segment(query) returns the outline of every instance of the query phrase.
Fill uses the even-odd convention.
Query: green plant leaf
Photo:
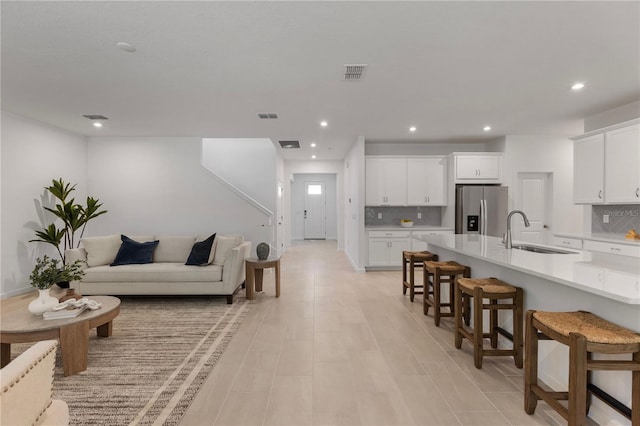
[[[75,190],[76,185],[71,186],[69,183],[65,183],[62,178],[57,179],[59,180],[52,179],[52,185],[46,188],[54,197],[58,198],[61,202],[65,203],[66,199],[71,192]]]

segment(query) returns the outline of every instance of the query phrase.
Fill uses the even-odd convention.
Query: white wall
[[[365,155],[446,155],[455,152],[482,152],[487,150],[486,141],[481,142],[469,143],[435,143],[429,142],[397,143],[366,142],[365,147]]]
[[[291,184],[291,240],[304,240],[305,182],[323,182],[325,186],[326,219],[326,239],[330,239],[337,240],[337,194],[336,182],[337,178],[335,174],[295,174],[293,182]]]
[[[202,142],[200,138],[91,138],[89,142],[88,165],[90,172],[88,187],[92,193],[98,195],[109,212],[91,231],[91,235],[102,235],[116,233],[168,235],[219,233],[223,234],[238,233],[253,241],[253,252],[257,241],[262,240],[260,227],[268,221],[268,217],[221,183],[201,165]]]
[[[28,240],[35,238],[34,231],[54,221],[53,215],[42,209],[43,201],[50,205],[45,199],[45,187],[50,185],[52,179],[62,178],[67,182],[78,184],[74,196],[78,202],[83,202],[87,194],[87,143],[84,137],[63,130],[49,125],[3,111],[1,135],[1,202],[2,206],[1,227],[1,271],[0,294],[2,298],[32,290],[28,279],[36,259],[45,254],[58,259],[57,251],[52,246],[41,243],[29,243]],[[100,194],[90,193],[95,197],[100,198]],[[97,218],[94,223],[100,222],[101,218]]]
[[[206,138],[202,140],[203,145],[202,150],[203,162],[208,168],[221,177],[226,180],[270,210],[276,212],[276,150],[272,142],[268,139],[252,139]]]
[[[292,237],[291,195],[292,193],[290,176],[298,174],[336,174],[336,187],[337,231],[337,241],[339,250],[344,249],[344,190],[343,161],[285,161],[284,165],[285,185],[284,189],[285,193],[284,201],[284,223],[285,247],[289,247],[291,243]]]
[[[584,123],[584,131],[585,133],[605,127],[638,118],[640,117],[640,100],[622,105],[613,109],[602,112],[589,117],[585,118]]]
[[[365,182],[365,144],[364,137],[359,137],[347,154],[344,163],[345,187],[345,193],[344,197],[345,203],[344,224],[345,246],[345,253],[349,259],[354,269],[358,271],[364,271],[365,265],[366,236],[364,230]]]
[[[515,202],[517,195],[517,181],[518,173],[541,172],[553,174],[553,199],[551,233],[582,233],[582,207],[573,204],[573,142],[567,138],[558,136],[508,135],[504,143],[504,185],[509,186],[509,210],[515,208]]]

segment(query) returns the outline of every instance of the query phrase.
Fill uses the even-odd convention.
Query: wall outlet
[[[603,223],[609,223],[609,216],[608,214],[604,214],[603,217]]]
[[[380,221],[382,218],[382,213],[378,213],[378,215],[377,216]]]
[[[418,212],[417,215],[417,219],[422,219],[422,215],[421,212]]]

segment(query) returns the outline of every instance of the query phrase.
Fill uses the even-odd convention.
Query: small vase
[[[50,289],[45,289],[43,290],[39,290],[39,297],[28,304],[28,310],[32,313],[36,315],[41,315],[45,312],[52,310],[54,306],[58,305],[58,299],[49,295]]]
[[[76,293],[74,289],[68,289],[67,291],[66,289],[66,294],[59,299],[59,303],[72,299],[74,300],[78,300],[82,298],[82,297],[83,296],[78,293]]]
[[[260,260],[265,260],[268,258],[270,249],[268,244],[267,244],[263,242],[258,244],[256,248],[257,258]]]

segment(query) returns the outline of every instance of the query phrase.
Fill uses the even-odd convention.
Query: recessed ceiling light
[[[316,155],[312,155],[312,159],[316,159]]]
[[[487,125],[483,127],[484,132],[485,131],[489,131],[491,130],[491,126]]]
[[[309,145],[313,148],[315,148],[317,146],[316,143],[312,143]]]
[[[328,122],[326,121],[321,121],[320,124],[322,127],[326,127],[328,126]]]
[[[131,53],[135,52],[136,50],[135,46],[132,45],[132,44],[125,42],[119,42],[116,44],[119,49],[126,52]]]
[[[582,82],[575,82],[571,87],[572,90],[579,90],[583,88],[584,88],[585,84]]]
[[[93,126],[97,128],[99,128],[103,127],[103,124],[101,122],[97,121],[95,121],[94,123],[93,121]]]
[[[414,126],[411,126],[409,129],[410,132],[414,132],[418,129]]]

